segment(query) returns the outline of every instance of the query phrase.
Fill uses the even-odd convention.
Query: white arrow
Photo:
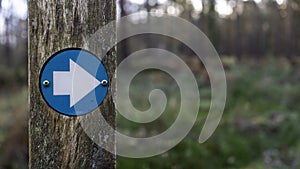
[[[70,97],[70,107],[72,107],[89,93],[97,87],[100,83],[95,77],[90,74],[80,66],[70,59],[69,61],[70,70],[68,71],[54,71],[53,74],[53,95],[69,95]]]

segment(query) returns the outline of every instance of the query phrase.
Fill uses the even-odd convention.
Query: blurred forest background
[[[201,97],[201,106],[196,124],[186,139],[170,151],[155,157],[143,159],[132,159],[121,157],[117,160],[119,169],[131,169],[135,168],[144,169],[170,169],[203,168],[207,169],[230,168],[255,169],[276,168],[300,168],[300,108],[298,101],[300,101],[300,12],[300,0],[118,0],[118,17],[138,12],[138,17],[131,18],[133,26],[147,20],[147,11],[158,17],[166,13],[186,19],[201,29],[208,37],[218,51],[226,71],[228,86],[228,95],[225,112],[219,127],[212,137],[205,144],[198,144],[197,139],[202,127],[210,105],[210,88],[207,75],[199,59],[190,49],[180,42],[170,38],[151,34],[134,36],[118,44],[118,60],[120,61],[133,52],[145,48],[156,47],[166,49],[180,56],[189,66],[197,78]],[[10,168],[14,169],[27,168],[28,150],[27,120],[28,116],[27,93],[27,0],[0,0],[0,164],[0,168]],[[147,71],[139,74],[131,86],[134,91],[131,95],[133,103],[137,108],[144,109],[148,107],[147,97],[151,87],[159,87],[167,93],[168,98],[168,104],[163,116],[156,121],[145,125],[132,124],[118,115],[118,129],[125,133],[137,132],[136,136],[145,136],[154,135],[163,131],[168,128],[176,118],[180,102],[179,89],[174,80],[165,73],[153,71]],[[140,86],[145,79],[156,85]],[[167,81],[167,85],[160,85],[160,81]]]

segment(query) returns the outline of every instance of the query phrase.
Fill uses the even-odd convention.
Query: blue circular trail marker
[[[69,48],[58,52],[53,55],[47,60],[42,69],[40,75],[40,79],[39,81],[41,94],[48,105],[59,113],[70,116],[77,116],[89,113],[100,105],[106,96],[108,88],[108,76],[104,66],[100,60],[94,55],[88,51],[77,48]]]

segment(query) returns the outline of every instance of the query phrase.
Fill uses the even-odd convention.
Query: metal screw
[[[48,80],[44,80],[43,83],[44,86],[47,87],[49,86],[50,82]]]
[[[99,83],[103,86],[105,86],[109,83],[108,82],[107,80],[103,80]]]

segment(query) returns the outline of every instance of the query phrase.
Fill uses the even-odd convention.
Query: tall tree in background
[[[2,22],[1,26],[0,41],[0,54],[1,52],[0,59],[0,65],[2,65],[6,67],[6,69],[9,69],[15,66],[19,67],[18,68],[22,67],[24,70],[26,63],[25,65],[26,56],[27,56],[25,48],[27,48],[26,41],[27,43],[27,32],[26,34],[27,29],[26,24],[23,24],[27,21],[25,16],[24,18],[20,16],[22,14],[16,14],[16,10],[14,5],[13,7],[13,1],[5,0],[7,1],[2,1],[0,0],[0,18]],[[2,2],[6,4],[3,6]],[[26,15],[25,13],[24,11],[24,15]]]
[[[5,61],[6,59],[6,64],[8,67],[12,66],[12,59],[10,55],[9,54],[11,49],[10,45],[11,31],[10,33],[11,29],[11,25],[12,17],[11,14],[9,17],[5,18],[5,41],[4,50],[5,48],[4,52],[6,53]]]
[[[128,41],[125,40],[123,41],[122,42],[117,44],[117,48],[118,48],[117,53],[118,59],[119,57],[118,61],[121,61],[130,54],[129,52],[129,48]],[[120,10],[121,10],[120,14],[121,16],[119,17],[123,17],[127,15],[125,7],[125,4],[126,0],[121,0],[119,2]],[[123,31],[123,33],[126,33],[126,28],[124,25],[120,31]]]
[[[290,51],[288,52],[287,52],[291,59],[292,59],[293,56],[298,55],[299,57],[300,53],[300,42],[299,37],[300,39],[300,33],[299,29],[300,25],[299,21],[300,13],[300,1],[298,0],[288,0],[287,7],[288,22],[287,25],[287,38],[288,46]]]
[[[260,10],[257,5],[258,4],[253,1],[248,1],[244,2],[244,7],[242,23],[244,27],[243,32],[243,37],[246,33],[246,38],[244,42],[243,40],[244,49],[246,50],[247,54],[253,57],[254,56],[262,56],[263,51],[262,46],[263,46],[262,33],[263,35],[262,28],[262,23],[263,15],[262,15]]]
[[[206,20],[207,32],[208,37],[214,46],[218,51],[219,48],[219,32],[218,28],[217,21],[218,16],[215,10],[215,0],[208,0],[208,12],[206,16]]]

